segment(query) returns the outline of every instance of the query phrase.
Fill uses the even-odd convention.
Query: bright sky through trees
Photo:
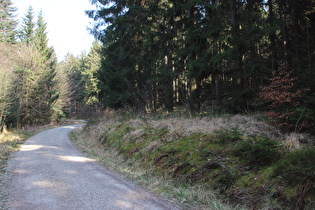
[[[85,10],[94,9],[88,0],[13,0],[13,6],[18,9],[16,13],[19,20],[20,21],[26,12],[28,7],[32,4],[35,14],[36,18],[41,8],[44,15],[44,19],[47,23],[47,28],[49,41],[49,45],[53,46],[55,50],[58,57],[58,60],[62,60],[68,52],[78,56],[83,50],[88,51],[92,45],[94,39],[87,29],[89,26],[90,19],[85,15]]]

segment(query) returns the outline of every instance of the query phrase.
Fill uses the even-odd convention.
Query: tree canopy
[[[314,27],[315,7],[311,0],[296,1],[268,0],[253,1],[235,0],[212,0],[208,1],[190,0],[182,0],[178,1],[168,0],[151,1],[147,0],[127,1],[103,1],[95,0],[90,2],[97,6],[97,10],[87,11],[88,15],[94,20],[95,24],[91,31],[103,44],[102,57],[102,64],[99,71],[100,89],[100,99],[107,107],[118,108],[126,105],[141,110],[172,110],[177,107],[184,106],[189,113],[202,111],[207,107],[215,105],[221,109],[233,112],[242,113],[265,108],[265,104],[258,96],[262,86],[267,83],[274,70],[278,69],[280,63],[285,62],[293,75],[298,76],[295,88],[310,89],[303,94],[301,106],[307,107],[308,115],[315,117],[311,108],[314,104],[313,94],[314,90]]]
[[[11,27],[4,28],[6,34],[10,34],[12,31],[17,34],[18,39],[2,40],[0,47],[2,64],[0,81],[3,92],[0,104],[1,109],[0,122],[1,127],[5,124],[16,127],[48,123],[55,120],[59,117],[55,113],[61,111],[55,105],[59,97],[59,90],[57,89],[56,66],[57,63],[53,48],[48,46],[47,27],[42,12],[40,12],[37,18],[37,22],[35,22],[34,12],[30,5],[26,13],[19,30],[16,29],[16,24]],[[11,1],[1,1],[1,8],[6,5],[9,11],[13,11]],[[16,23],[13,13],[4,17],[5,22],[11,22]]]
[[[0,42],[7,42],[12,43],[16,41],[16,32],[15,30],[17,25],[17,21],[15,20],[15,16],[14,11],[15,13],[16,9],[13,5],[11,1],[12,0],[2,0],[0,3]]]

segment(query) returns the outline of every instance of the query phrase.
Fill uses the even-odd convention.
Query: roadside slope
[[[315,139],[310,135],[304,134],[284,135],[258,117],[245,115],[225,115],[220,117],[184,118],[169,117],[165,118],[128,117],[118,115],[116,116],[104,116],[104,119],[89,121],[85,129],[78,130],[71,136],[76,145],[80,145],[81,150],[90,155],[108,168],[119,172],[132,179],[151,190],[178,202],[196,209],[314,209],[315,151]]]

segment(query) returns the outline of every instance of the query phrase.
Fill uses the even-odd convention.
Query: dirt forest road
[[[93,160],[86,157],[72,146],[67,135],[71,130],[80,125],[73,125],[56,128],[44,131],[28,139],[18,152],[14,156],[10,162],[8,169],[10,176],[8,186],[8,193],[5,209],[47,210],[52,209],[60,210],[67,209],[85,210],[118,209],[178,209],[177,206],[163,199],[154,196],[118,175],[108,171]]]

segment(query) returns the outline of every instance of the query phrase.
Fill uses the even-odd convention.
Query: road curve
[[[5,209],[18,209],[45,210],[54,209],[59,210],[68,209],[83,210],[120,209],[179,209],[177,206],[163,199],[154,196],[118,175],[107,170],[98,164],[92,159],[86,157],[72,146],[67,135],[71,130],[81,125],[71,125],[52,129],[41,132],[27,140],[20,150],[15,154],[8,167],[8,173],[11,174],[8,186],[8,195]]]

